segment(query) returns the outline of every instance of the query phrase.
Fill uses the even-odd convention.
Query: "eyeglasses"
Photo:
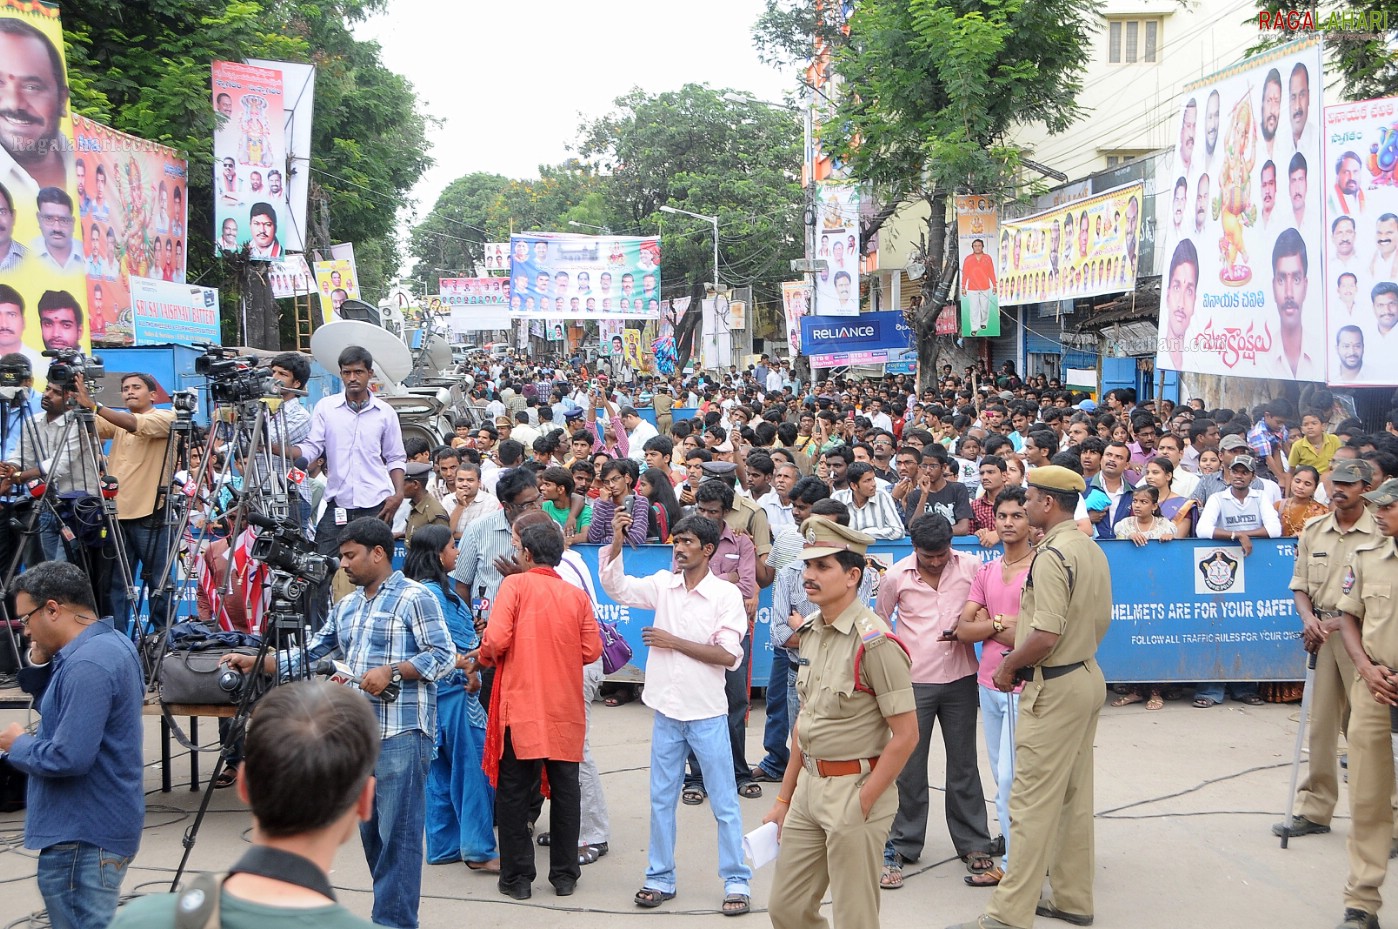
[[[35,613],[43,609],[45,605],[40,605],[31,610],[17,616],[16,621],[23,627],[27,627],[30,621],[30,617]]]

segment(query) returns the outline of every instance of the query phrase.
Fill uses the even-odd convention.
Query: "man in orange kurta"
[[[964,256],[961,287],[963,293],[968,299],[970,310],[970,318],[973,334],[980,332],[989,327],[990,305],[990,298],[997,281],[993,260],[984,251],[983,240],[975,239],[972,244],[972,254]]]
[[[496,783],[495,811],[501,859],[499,891],[517,899],[529,899],[536,871],[528,824],[533,789],[543,772],[550,797],[550,880],[559,896],[571,895],[581,872],[577,854],[580,825],[579,765],[583,758],[586,718],[582,695],[583,667],[601,656],[601,640],[589,597],[555,573],[563,552],[563,536],[552,522],[527,527],[519,533],[519,561],[526,571],[506,577],[499,588],[480,648],[480,664],[497,668],[489,711],[484,766]]]

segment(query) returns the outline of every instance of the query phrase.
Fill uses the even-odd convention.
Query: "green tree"
[[[822,126],[821,143],[849,165],[851,176],[866,185],[884,209],[863,230],[867,238],[898,206],[925,202],[928,217],[919,241],[919,255],[927,270],[921,280],[923,304],[909,320],[916,332],[921,383],[932,376],[941,355],[956,351],[951,339],[935,335],[935,318],[956,280],[956,238],[948,234],[948,197],[958,193],[986,193],[1010,200],[1022,153],[1011,137],[1015,125],[1028,119],[1044,123],[1051,132],[1063,131],[1079,116],[1076,101],[1097,6],[1087,0],[1013,0],[860,0],[847,24],[800,13],[793,0],[770,0],[753,33],[766,56],[777,61],[793,57],[801,47],[812,49],[818,36],[829,45],[841,89],[832,116]]]
[[[1286,13],[1309,11],[1317,28],[1324,25],[1334,17],[1340,17],[1341,28],[1322,32],[1328,68],[1333,67],[1342,79],[1343,99],[1355,101],[1398,95],[1398,57],[1391,52],[1398,40],[1398,9],[1386,9],[1370,0],[1327,0],[1278,5],[1258,1],[1257,12],[1244,19],[1248,26],[1260,26],[1258,13],[1264,12],[1285,21]],[[1248,50],[1250,55],[1294,40],[1294,33],[1283,31],[1264,33],[1258,45]]]
[[[410,83],[381,65],[377,44],[355,40],[350,26],[386,8],[386,0],[156,0],[137,4],[120,0],[89,0],[62,10],[74,111],[135,135],[173,146],[190,159],[188,263],[189,279],[222,289],[226,341],[236,339],[237,289],[266,295],[241,260],[213,257],[212,138],[215,126],[209,99],[210,61],[263,58],[315,64],[317,69],[316,108],[311,158],[312,200],[308,207],[309,247],[327,248],[331,241],[355,241],[362,289],[369,295],[379,291],[398,263],[395,235],[398,207],[427,166],[426,122]],[[275,348],[276,318],[272,318],[260,343]],[[282,321],[282,338],[290,336],[290,319]]]
[[[465,271],[483,260],[488,214],[495,202],[511,182],[502,175],[478,172],[459,177],[445,188],[428,214],[411,232],[409,252],[414,261],[414,276],[425,281],[432,281],[442,269]]]

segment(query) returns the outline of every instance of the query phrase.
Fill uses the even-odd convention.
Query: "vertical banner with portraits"
[[[352,260],[344,259],[335,259],[314,262],[314,273],[323,313],[323,321],[328,322],[338,319],[340,306],[348,299],[360,300],[356,270]]]
[[[494,242],[496,243],[484,243],[483,247],[484,253],[483,264],[485,272],[508,272],[510,268],[510,247],[509,243]]]
[[[819,184],[816,189],[815,257],[828,262],[828,267],[816,274],[815,295],[815,315],[846,316],[859,314],[859,235],[859,192],[856,186],[849,184]]]
[[[960,277],[961,334],[965,336],[996,337],[1000,336],[1000,320],[997,284],[996,262],[998,231],[998,213],[995,199],[985,194],[955,197],[958,246],[961,264]]]
[[[235,62],[216,61],[212,63],[212,101],[216,117],[214,144],[214,193],[215,223],[214,236],[216,252],[235,251],[248,244],[250,257],[256,260],[279,260],[289,248],[287,230],[295,226],[287,199],[284,171],[286,165],[282,72]]]
[[[1323,76],[1319,41],[1290,44],[1251,58],[1185,88],[1177,128],[1177,148],[1169,171],[1157,175],[1157,243],[1164,256],[1157,364],[1164,369],[1204,374],[1314,382],[1326,380],[1324,184],[1321,138]]]
[[[1326,343],[1328,383],[1339,386],[1392,386],[1398,383],[1398,97],[1326,106],[1324,110],[1325,228],[1328,240],[1324,289],[1327,325]]]
[[[283,137],[286,148],[286,178],[277,173],[267,179],[268,192],[280,200],[277,204],[279,222],[278,231],[283,251],[299,252],[304,250],[307,204],[311,172],[310,168],[316,68],[313,64],[249,59],[246,64],[280,72],[283,94]],[[287,207],[287,212],[282,212],[283,202]]]
[[[546,329],[548,341],[562,343],[566,341],[566,325],[564,320],[558,319],[551,319],[546,321]]]
[[[621,331],[624,342],[624,350],[625,366],[636,372],[644,372],[645,366],[642,354],[642,334],[640,330],[632,328],[628,328]]]
[[[624,338],[622,334],[626,328],[624,320],[611,319],[599,321],[599,356],[611,358],[624,352]]]
[[[791,357],[794,358],[801,353],[801,319],[809,313],[811,286],[806,281],[789,281],[782,283],[782,297],[787,339]]]
[[[0,122],[0,355],[24,354],[39,384],[44,382],[50,361],[42,350],[86,350],[90,344],[86,307],[87,273],[77,209],[77,180],[72,122],[68,115],[68,91],[63,38],[58,8],[44,3],[0,0],[0,19],[6,20],[4,32],[0,33],[0,74],[16,83],[6,118]]]
[[[510,313],[529,318],[647,319],[660,317],[661,257],[660,238],[536,233],[510,236]]]
[[[185,282],[188,163],[173,149],[131,136],[77,115],[73,120],[76,149],[75,163],[80,230],[76,231],[86,254],[89,322],[93,343],[105,345],[129,345],[134,340],[131,278],[140,277],[175,283]]]
[[[293,298],[297,296],[311,293],[314,287],[313,275],[303,254],[296,254],[279,261],[271,262],[268,267],[268,276],[274,298]]]

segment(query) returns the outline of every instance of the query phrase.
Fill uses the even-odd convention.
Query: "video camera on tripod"
[[[273,597],[296,602],[314,585],[318,585],[338,568],[338,558],[317,553],[313,545],[298,528],[258,513],[249,512],[246,516],[248,523],[263,530],[254,541],[250,551],[251,558],[268,566],[273,573],[270,589]]]
[[[275,397],[279,395],[280,389],[273,377],[270,367],[261,366],[260,359],[253,356],[238,356],[233,350],[214,345],[201,345],[205,353],[195,359],[195,373],[207,378],[212,402],[234,404],[260,400],[266,397]]]
[[[106,374],[103,359],[97,356],[86,356],[82,352],[72,349],[44,350],[43,356],[53,359],[47,373],[47,380],[65,390],[76,389],[76,378],[81,375],[87,383],[91,384]]]

